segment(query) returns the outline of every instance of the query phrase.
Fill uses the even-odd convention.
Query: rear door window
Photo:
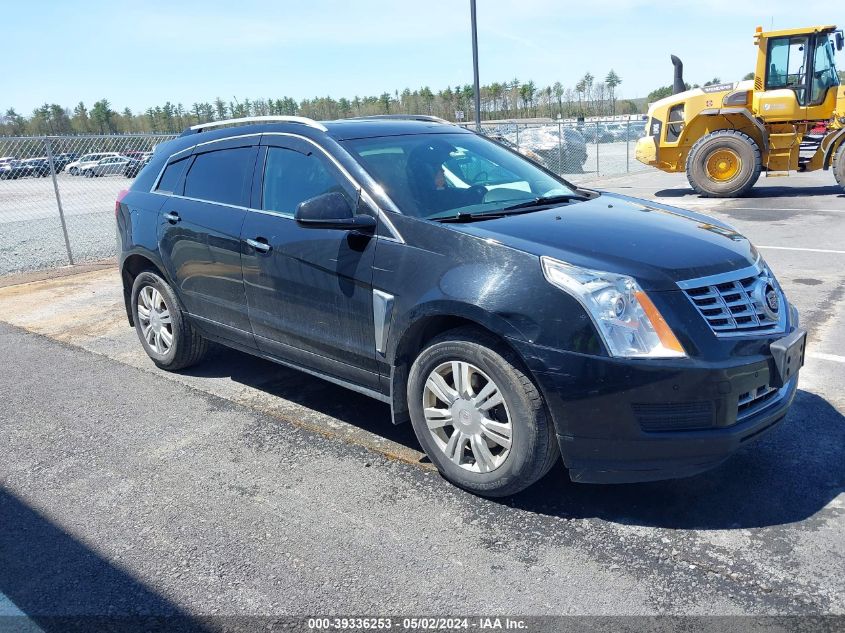
[[[239,206],[247,206],[249,187],[253,174],[255,150],[249,146],[208,152],[196,155],[186,177],[184,191],[186,197],[217,203]]]

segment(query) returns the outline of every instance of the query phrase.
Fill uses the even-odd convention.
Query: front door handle
[[[167,212],[163,217],[169,222],[173,224],[178,223],[181,219],[178,213],[174,212]]]
[[[266,253],[270,251],[272,247],[266,240],[267,239],[259,237],[255,239],[247,239],[246,243],[254,249],[259,252]]]

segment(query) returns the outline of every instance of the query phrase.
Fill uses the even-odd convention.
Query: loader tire
[[[845,190],[845,140],[840,145],[835,155],[832,167],[833,167],[833,172],[837,183]]]
[[[762,160],[759,146],[751,137],[737,130],[719,130],[706,135],[695,143],[687,159],[686,170],[689,183],[696,192],[703,197],[739,197],[744,195],[754,186],[760,175],[762,168]]]

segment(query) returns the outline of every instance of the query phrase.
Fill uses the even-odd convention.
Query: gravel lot
[[[69,263],[58,212],[54,187],[51,177],[0,181],[0,275],[52,267]],[[60,173],[57,179],[74,260],[80,262],[113,257],[116,251],[116,239],[114,223],[114,202],[120,190],[131,186],[132,181],[122,176],[87,178]]]
[[[195,370],[173,375],[154,369],[125,322],[116,273],[106,270],[0,290],[0,333],[5,362],[0,367],[0,612],[2,596],[48,631],[51,623],[38,617],[73,614],[278,615],[620,614],[629,615],[839,615],[813,628],[839,631],[845,615],[845,391],[845,198],[825,174],[761,182],[750,199],[717,201],[694,198],[682,177],[650,172],[602,182],[605,188],[708,212],[735,225],[759,246],[810,329],[810,349],[797,400],[785,423],[714,471],[683,480],[634,485],[596,486],[572,484],[561,466],[528,492],[496,502],[473,497],[447,484],[423,461],[410,427],[391,427],[387,407],[333,385],[227,350]],[[748,630],[760,620],[728,620],[724,630]]]

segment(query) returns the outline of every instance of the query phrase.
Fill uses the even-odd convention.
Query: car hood
[[[724,223],[704,215],[654,202],[608,193],[602,193],[595,198],[535,212],[476,222],[451,224],[447,226],[482,239],[540,256],[546,255],[579,266],[634,276],[646,290],[677,290],[676,282],[741,269],[754,264],[759,256],[749,240]]]

